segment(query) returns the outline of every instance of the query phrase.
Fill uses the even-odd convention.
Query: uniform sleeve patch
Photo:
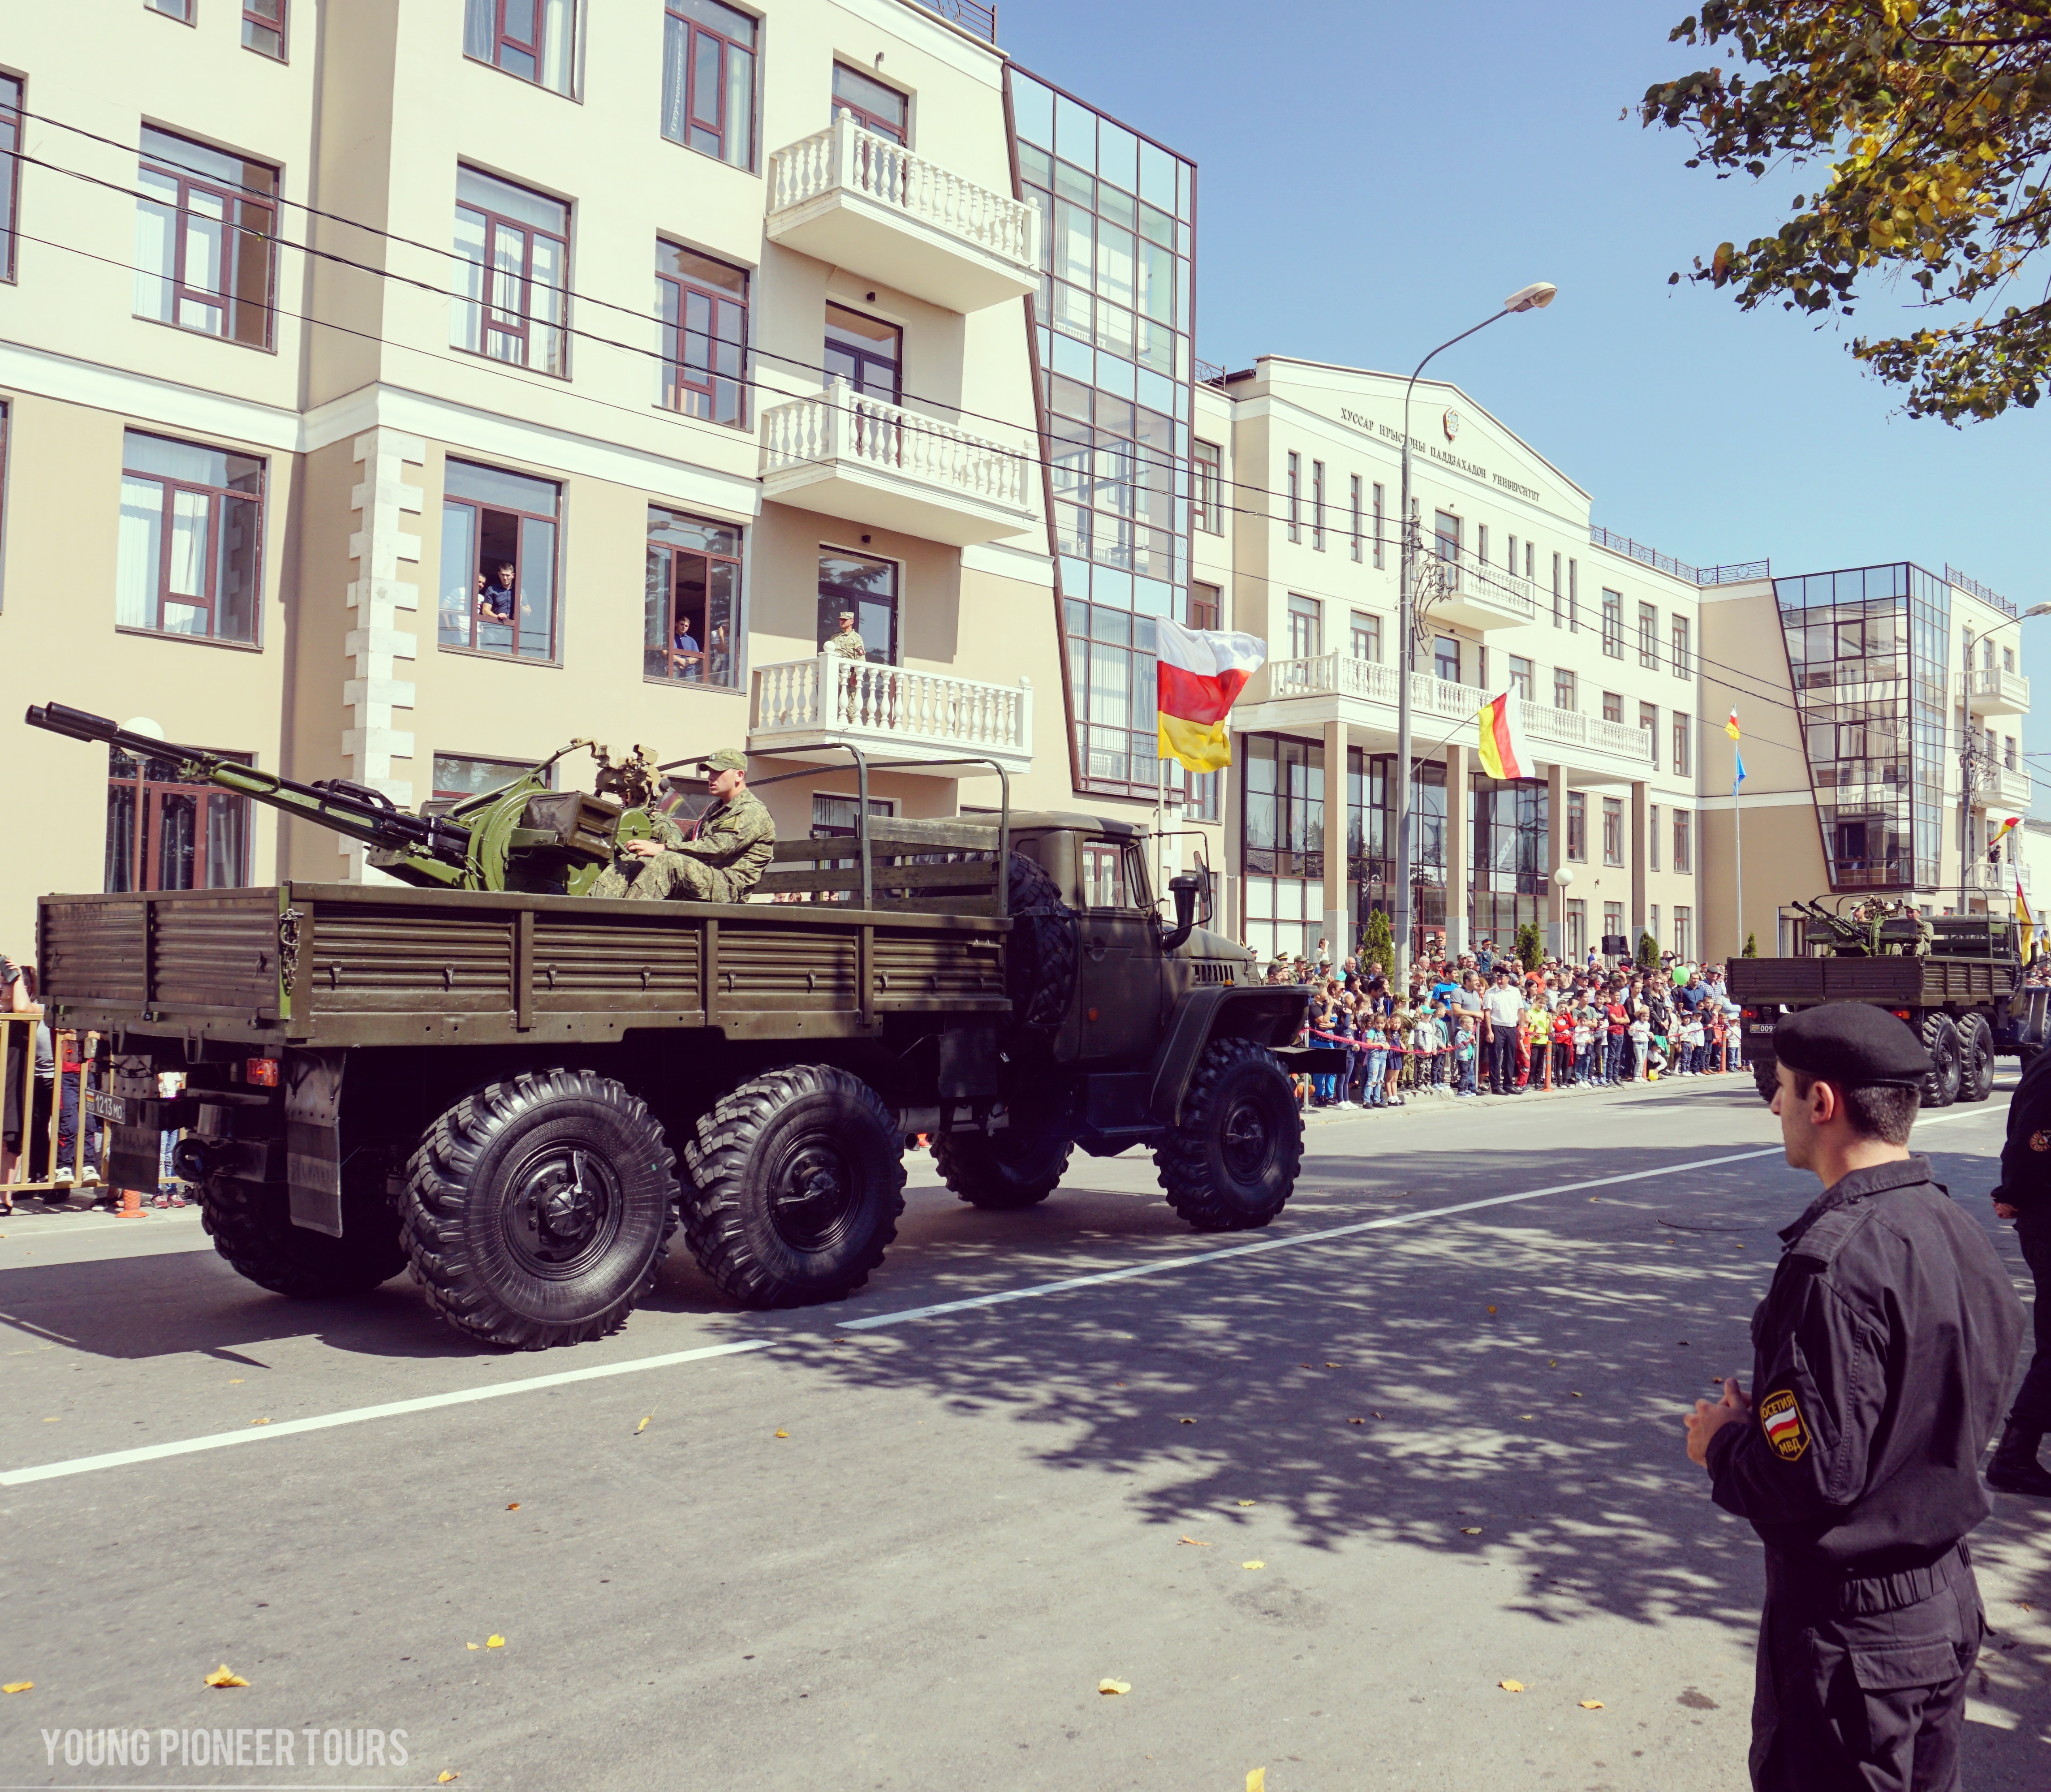
[[[1769,1443],[1783,1460],[1791,1462],[1800,1460],[1811,1440],[1795,1395],[1790,1389],[1772,1392],[1760,1402],[1757,1409],[1762,1428]]]
[[[2028,1140],[2029,1148],[2036,1153],[2051,1151],[2051,1131],[2040,1130],[2033,1133]]]

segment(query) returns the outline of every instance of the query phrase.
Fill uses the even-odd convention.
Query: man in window
[[[866,660],[866,644],[856,627],[856,615],[852,610],[842,610],[838,615],[838,631],[828,638],[822,650],[829,654],[854,661]]]
[[[588,893],[595,896],[729,903],[743,901],[772,858],[775,826],[765,806],[745,788],[745,757],[740,749],[719,748],[699,763],[713,800],[703,815],[687,830],[666,820],[658,824],[654,837],[628,840]]]
[[[689,617],[680,615],[676,620],[671,646],[671,661],[674,675],[682,679],[695,681],[700,677],[699,645],[691,633]]]
[[[514,620],[515,604],[515,568],[511,562],[501,562],[497,568],[494,579],[487,584],[481,572],[479,576],[478,613],[481,619],[508,624]]]

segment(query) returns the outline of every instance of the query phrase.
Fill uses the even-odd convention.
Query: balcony
[[[1235,725],[1250,730],[1300,728],[1334,720],[1392,732],[1396,724],[1399,673],[1393,668],[1335,652],[1317,657],[1270,662],[1267,697],[1235,711]],[[1518,699],[1515,707],[1525,734],[1542,758],[1565,763],[1576,775],[1641,777],[1656,768],[1655,736],[1651,731]],[[1498,693],[1445,681],[1426,673],[1412,673],[1411,692],[1415,750],[1424,754],[1440,736],[1451,735],[1459,744],[1472,744],[1472,736],[1457,732]]]
[[[852,391],[844,382],[834,381],[822,395],[772,406],[763,413],[762,485],[765,498],[958,547],[1023,533],[1034,528],[1033,463],[1020,453],[941,421]]]
[[[1971,670],[1967,679],[1969,699],[1972,713],[1982,715],[2015,714],[2028,711],[2030,706],[2030,681],[2025,675],[1994,668],[1983,667]]]
[[[1028,204],[971,182],[841,115],[827,128],[775,153],[771,158],[767,228],[771,240],[947,310],[966,314],[1035,292],[1039,280],[1040,215]]]
[[[1528,580],[1501,568],[1464,560],[1453,560],[1425,553],[1415,562],[1419,604],[1432,621],[1461,624],[1481,631],[1536,622],[1539,613],[1535,587]]]
[[[2012,814],[2027,813],[2032,800],[2033,784],[2030,774],[2022,768],[1987,764],[1983,759],[1974,773],[1974,795],[1975,806],[1990,810],[2001,808]]]
[[[973,755],[994,759],[1014,775],[1029,770],[1032,763],[1033,691],[1028,681],[1002,685],[877,662],[856,662],[822,654],[812,658],[757,666],[752,673],[748,751],[846,763],[845,757],[828,749],[839,744],[853,745],[873,759],[885,762]],[[947,768],[945,776],[975,775],[972,768]]]
[[[2013,898],[2019,884],[2026,899],[2030,896],[2031,881],[2028,868],[2020,861],[1989,862],[1981,859],[1969,867],[1966,886],[1971,893]]]

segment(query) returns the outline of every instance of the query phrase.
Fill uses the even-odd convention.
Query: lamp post
[[[1963,733],[1960,754],[1961,778],[1959,834],[1961,859],[1958,911],[1961,917],[1968,912],[1971,868],[1977,855],[1971,841],[1971,811],[1978,752],[1977,736],[1972,721],[1971,688],[1973,674],[1971,656],[1976,638],[1969,626],[1963,632],[1962,685]],[[2051,614],[2051,602],[2035,604],[1977,638],[1983,642],[2002,628],[2018,626],[2022,620]]]
[[[1419,539],[1412,520],[1410,416],[1414,387],[1426,365],[1440,353],[1505,316],[1542,309],[1556,297],[1557,287],[1542,281],[1523,287],[1505,300],[1502,310],[1435,348],[1420,361],[1405,387],[1401,445],[1399,588],[1399,662],[1395,955],[1397,978],[1406,979],[1410,964],[1412,917],[1412,857],[1411,677],[1413,670],[1415,622],[1413,564]],[[1448,891],[1448,901],[1462,900],[1462,892]]]

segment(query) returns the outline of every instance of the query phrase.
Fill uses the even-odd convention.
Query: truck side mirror
[[[1162,940],[1163,951],[1174,951],[1187,940],[1195,925],[1197,898],[1204,886],[1204,880],[1195,875],[1181,874],[1170,878],[1168,888],[1175,905],[1176,927]]]

